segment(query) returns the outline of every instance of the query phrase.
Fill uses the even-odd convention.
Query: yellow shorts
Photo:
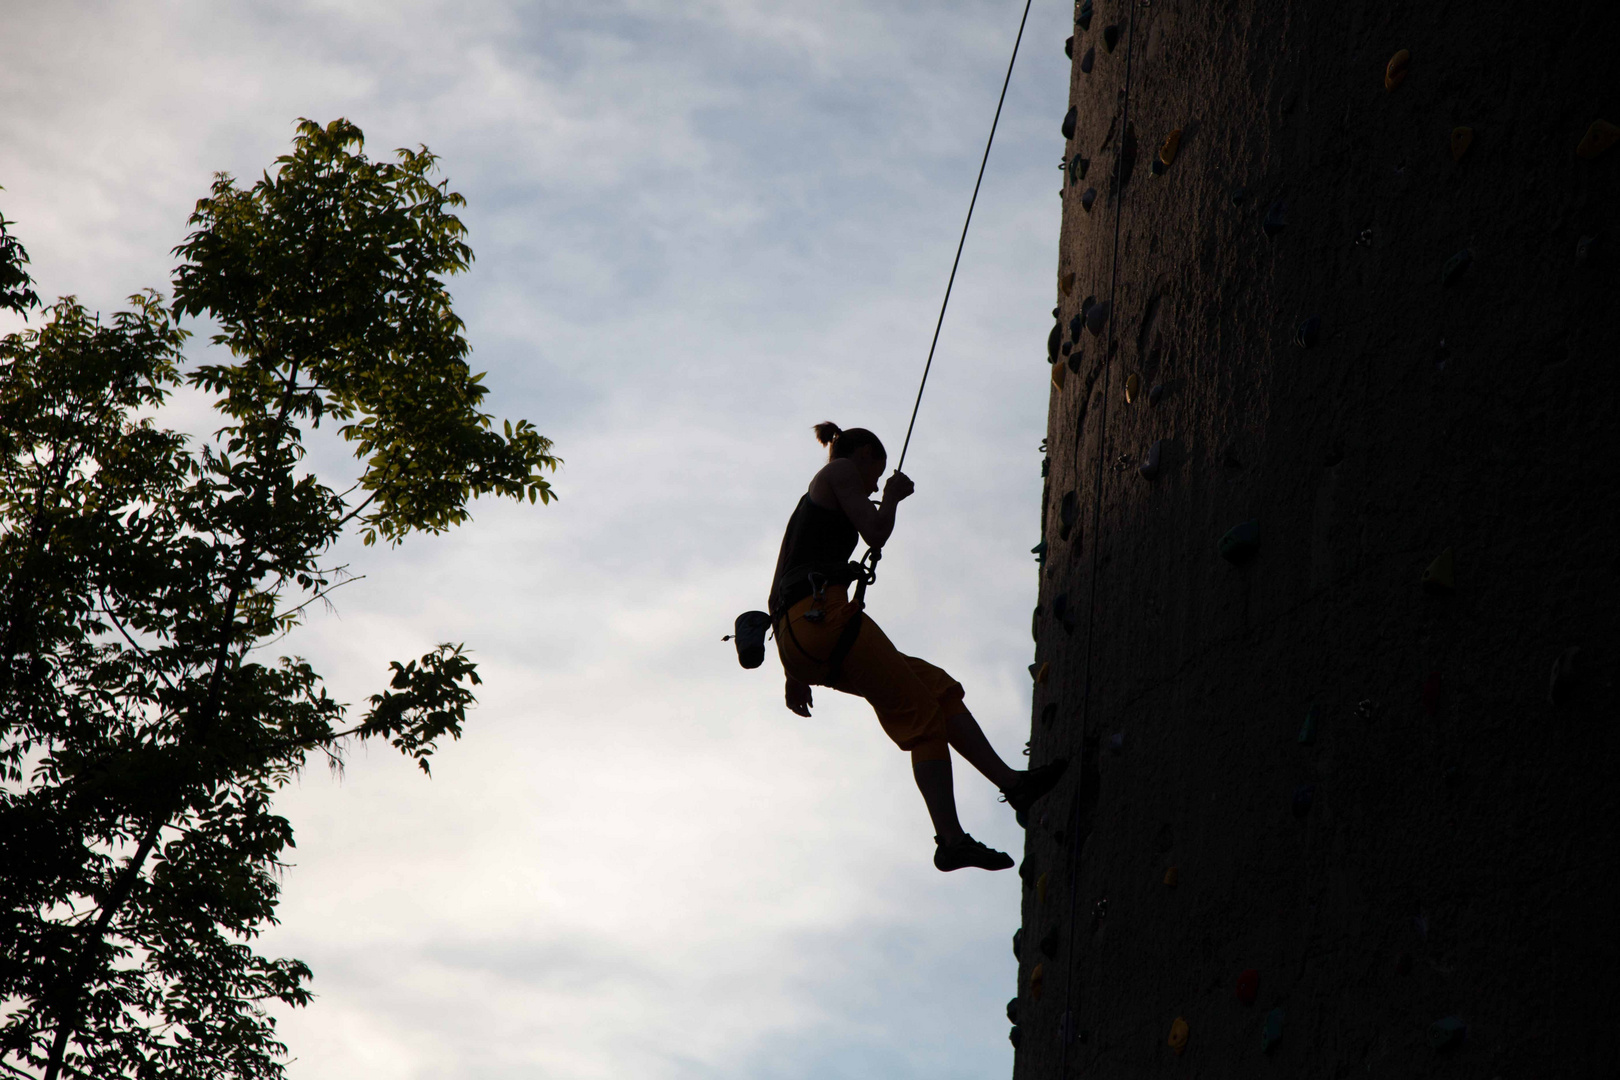
[[[948,717],[966,711],[962,686],[945,671],[923,660],[899,653],[878,625],[868,615],[842,667],[840,678],[831,688],[867,699],[884,730],[900,749],[912,752],[914,760],[938,760],[948,756],[945,721]],[[797,602],[776,625],[776,641],[785,672],[801,682],[826,686],[831,667],[827,662],[843,629],[857,610],[844,589],[828,587],[819,603],[812,596]],[[820,622],[807,621],[803,613],[818,605],[826,615]]]

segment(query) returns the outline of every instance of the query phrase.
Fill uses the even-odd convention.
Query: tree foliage
[[[0,1071],[38,1077],[280,1077],[284,1052],[264,1003],[306,1004],[309,969],[299,961],[258,955],[253,940],[274,919],[282,855],[294,838],[271,800],[313,753],[336,760],[349,739],[384,738],[426,770],[441,740],[459,738],[479,675],[459,645],[391,665],[389,680],[354,726],[304,658],[261,656],[342,579],[326,558],[346,527],[394,545],[414,531],[438,532],[466,521],[470,500],[488,494],[549,503],[552,445],[525,420],[494,427],[444,280],[471,263],[457,206],[427,150],[398,150],[395,161],[368,160],[357,127],[301,122],[291,152],[249,188],[221,175],[192,215],[169,305],[151,291],[105,322],[68,297],[42,311],[38,325],[0,340],[0,867]],[[324,420],[333,421],[361,464],[359,481],[339,492],[308,468],[305,439]],[[183,385],[210,393],[223,425],[209,438],[194,441],[157,425],[165,399]],[[0,223],[0,307],[37,310],[23,250]],[[228,361],[188,364],[182,318],[206,317]]]

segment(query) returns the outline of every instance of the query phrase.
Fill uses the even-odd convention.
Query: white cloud
[[[775,666],[743,673],[721,638],[736,611],[761,604],[785,517],[819,460],[808,425],[825,418],[877,427],[897,454],[1019,11],[1016,4],[643,3],[14,4],[0,49],[0,207],[30,249],[42,292],[73,292],[104,310],[141,285],[164,285],[190,207],[218,168],[250,180],[286,148],[294,118],[348,116],[367,130],[371,152],[426,142],[464,195],[477,265],[453,286],[497,413],[534,419],[567,461],[552,508],[481,504],[470,527],[390,551],[349,544],[339,554],[366,576],[286,646],[312,658],[342,700],[357,701],[380,686],[387,661],[466,640],[487,679],[466,738],[437,757],[431,782],[382,748],[355,756],[341,784],[316,767],[281,800],[300,840],[271,948],[312,962],[317,1003],[282,1020],[298,1080],[334,1077],[969,1077],[1010,1067],[1001,1005],[1012,992],[1017,878],[933,871],[927,821],[908,770],[863,703],[824,691],[811,721],[784,711]],[[1066,9],[1033,14],[906,470],[918,481],[872,596],[874,615],[897,642],[956,673],[994,742],[1012,759],[1028,733],[1028,636],[1047,375],[1042,354],[1054,284]],[[986,841],[1018,851],[1022,837],[986,782],[958,765],[963,821]],[[340,450],[323,444],[314,460],[341,470]]]

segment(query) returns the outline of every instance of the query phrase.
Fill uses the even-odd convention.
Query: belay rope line
[[[1001,90],[950,273],[902,448],[895,471],[902,470],[936,349],[967,235],[1015,64],[1032,1],[1026,0]],[[869,547],[859,564],[856,594],[857,602],[863,600],[865,587],[875,581],[876,564],[881,557],[881,549]]]
[[[904,440],[895,472],[902,469],[932,364],[974,210],[1032,3],[1026,0],[961,233]],[[881,557],[881,548],[869,546],[860,561],[849,563],[850,580],[856,585],[852,602],[856,611],[828,659],[834,682],[860,628],[866,588],[876,580],[876,566]],[[721,640],[735,639],[740,661],[745,668],[755,668],[763,662],[765,633],[771,626],[774,613],[747,612],[737,618],[734,633]]]

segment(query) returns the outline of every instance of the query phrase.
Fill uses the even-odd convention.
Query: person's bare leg
[[[1000,789],[1007,789],[1020,774],[1006,765],[993,748],[970,712],[965,710],[946,718],[947,738],[950,746]]]
[[[965,834],[958,820],[954,796],[951,761],[947,758],[928,760],[913,759],[914,778],[926,804],[936,835],[942,843],[948,844],[958,840]]]

